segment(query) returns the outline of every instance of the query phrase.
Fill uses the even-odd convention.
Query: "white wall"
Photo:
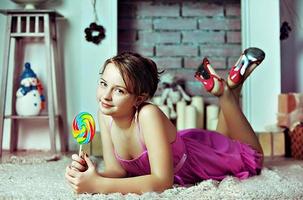
[[[95,94],[100,67],[106,59],[117,53],[117,0],[96,0],[97,12],[100,24],[104,26],[106,30],[106,37],[101,44],[96,45],[85,40],[84,30],[90,23],[94,21],[93,8],[90,0],[67,0],[58,1],[46,9],[54,9],[64,16],[64,20],[59,22],[60,41],[60,50],[63,57],[65,73],[65,79],[67,111],[67,118],[69,130],[70,144],[71,149],[76,149],[78,146],[71,136],[71,123],[75,115],[82,111],[86,111],[92,113],[96,119],[97,106]],[[43,122],[28,122],[20,124],[19,149],[50,149],[50,142],[48,132],[48,121]],[[43,69],[44,63],[44,50],[42,44],[30,44],[26,45],[25,61],[30,61],[34,69],[43,82],[46,82],[46,74]],[[8,0],[0,0],[0,9],[13,9],[20,7]],[[9,128],[8,130],[9,121],[6,120],[3,140],[5,149],[9,149]],[[3,41],[6,20],[4,15],[0,15],[0,41]],[[3,42],[0,45],[0,55],[3,55]],[[3,65],[1,56],[0,58],[0,74]],[[7,105],[9,108],[11,105]],[[59,143],[56,145],[59,147]]]
[[[286,39],[281,41],[281,64],[282,92],[299,92],[303,93],[303,32],[303,1],[299,0],[295,0],[289,1],[285,0],[281,0],[280,6],[281,8],[281,22],[286,21],[288,22],[292,30],[289,33],[289,37]]]
[[[264,50],[266,54],[265,60],[263,62],[253,73],[248,79],[244,85],[243,92],[243,108],[244,112],[255,131],[264,131],[266,126],[276,124],[277,100],[278,95],[281,91],[281,73],[280,50],[280,42],[279,38],[280,34],[280,9],[278,0],[252,0],[254,1],[246,0],[241,0],[242,24],[242,46],[245,48],[252,46],[258,47]]]

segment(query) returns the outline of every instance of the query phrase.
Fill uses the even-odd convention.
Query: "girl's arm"
[[[110,193],[117,192],[124,193],[140,193],[152,191],[164,191],[164,190],[172,187],[173,181],[173,165],[172,154],[167,132],[169,127],[169,121],[161,111],[155,105],[146,105],[141,110],[139,114],[139,119],[142,133],[144,134],[144,139],[149,155],[149,159],[151,170],[151,174],[142,176],[127,178],[107,178],[95,175],[95,169],[88,157],[84,157],[88,165],[88,170],[82,173],[74,170],[68,170],[69,177],[68,179],[75,191],[79,193],[85,192]]]
[[[137,193],[141,193],[151,191],[164,191],[164,190],[172,187],[173,183],[173,163],[172,156],[171,147],[168,136],[169,136],[168,132],[175,128],[162,112],[161,112],[159,108],[151,104],[147,104],[149,105],[144,106],[139,113],[139,121],[140,127],[144,137],[145,144],[147,148],[148,152],[151,171],[150,175],[141,176],[129,178],[117,179],[109,179],[105,178],[100,180],[100,185],[102,189],[105,193],[117,192],[126,193],[132,192]]]
[[[99,125],[101,132],[101,138],[103,154],[103,157],[105,165],[105,170],[103,171],[98,174],[104,177],[113,177],[111,178],[125,177],[126,173],[124,169],[122,168],[120,164],[116,159],[114,152],[114,148],[112,142],[109,130],[110,118],[102,114],[101,111],[98,111],[98,117]]]

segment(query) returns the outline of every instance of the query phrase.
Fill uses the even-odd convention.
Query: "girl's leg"
[[[219,77],[211,66],[207,58],[203,58],[203,63],[199,66],[197,71],[195,75],[196,80],[200,81],[204,86],[207,91],[219,97],[219,102],[221,109],[219,118],[219,122],[217,130],[221,133],[235,140],[238,140],[242,142],[250,145],[256,150],[262,154],[262,149],[260,145],[257,137],[251,126],[243,113],[239,104],[239,98],[242,85],[243,82],[258,64],[263,60],[265,55],[263,51],[255,48],[250,48],[244,52],[245,57],[243,57],[244,61],[242,62],[242,58],[241,56],[235,67],[233,67],[228,78],[229,85],[222,79]],[[253,59],[256,61],[249,63],[250,59],[254,58],[253,54],[260,59]],[[241,79],[240,73],[243,68],[245,72]],[[234,88],[233,91],[229,88],[231,87]]]
[[[232,92],[239,107],[240,107],[240,96],[243,83],[246,79],[251,73],[263,60],[265,56],[265,54],[261,49],[255,48],[249,48],[244,51],[235,64],[231,69],[231,70],[228,76],[228,85],[232,88],[231,91]],[[218,132],[230,137],[231,134],[223,113],[222,110],[220,110],[217,129]],[[245,71],[245,72],[242,78],[241,77],[241,72],[243,67]]]
[[[257,137],[250,124],[243,113],[240,106],[239,105],[238,101],[231,90],[230,89],[225,83],[224,87],[224,91],[220,97],[219,95],[219,102],[222,112],[222,117],[223,115],[225,121],[225,125],[228,130],[228,136],[233,139],[250,145],[256,150],[261,153],[263,152],[260,144]]]
[[[218,119],[218,124],[216,130],[216,131],[226,136],[230,137],[229,130],[226,123],[225,118],[223,114],[222,109],[220,109]],[[233,93],[235,98],[238,105],[240,106],[240,96],[242,87],[242,83],[240,86],[239,84],[239,87],[232,89],[231,90]]]

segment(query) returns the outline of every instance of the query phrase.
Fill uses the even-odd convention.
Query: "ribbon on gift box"
[[[280,111],[282,110],[286,112],[279,112],[278,111],[277,116],[278,126],[286,127],[292,129],[298,122],[302,122],[303,120],[303,94],[301,93],[289,93],[285,94],[281,94],[281,96],[279,96],[279,100],[286,96],[287,100],[286,103],[291,105],[286,105],[287,109],[282,108],[278,107]],[[285,107],[285,105],[281,105],[282,103],[283,102],[279,102],[279,106],[283,106]],[[288,97],[290,97],[291,95],[292,99]]]
[[[290,113],[278,113],[277,115],[278,121],[278,125],[284,127],[286,127],[291,129],[295,128],[293,127],[300,122],[303,122],[303,108],[299,108],[294,110]]]

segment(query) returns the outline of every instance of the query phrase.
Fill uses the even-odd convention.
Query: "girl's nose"
[[[108,88],[104,91],[103,98],[106,100],[111,100],[112,98],[112,92],[110,88]]]

